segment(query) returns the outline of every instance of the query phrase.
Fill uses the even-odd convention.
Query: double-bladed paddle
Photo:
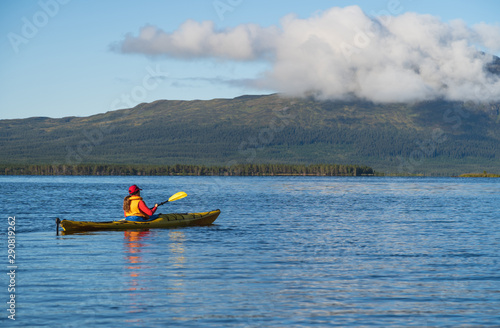
[[[184,192],[178,192],[173,195],[166,201],[158,204],[158,207],[169,202],[181,199],[187,196],[188,195]]]

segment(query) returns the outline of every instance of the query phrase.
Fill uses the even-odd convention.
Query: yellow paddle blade
[[[168,200],[169,202],[181,199],[187,196],[188,195],[184,192],[178,192],[171,196]]]

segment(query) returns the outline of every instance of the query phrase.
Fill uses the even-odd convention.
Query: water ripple
[[[498,251],[500,242],[500,183],[489,179],[405,178],[225,177],[0,177],[1,185],[13,192],[5,196],[10,217],[16,215],[17,297],[18,325],[70,327],[93,326],[120,327],[325,327],[329,326],[378,327],[423,327],[500,326],[500,264]],[[54,217],[82,220],[107,220],[121,217],[121,201],[127,186],[133,183],[140,185],[149,204],[162,200],[182,189],[190,196],[161,210],[175,212],[200,211],[221,208],[223,213],[213,226],[165,230],[90,233],[55,237]],[[6,228],[2,228],[2,247],[6,250]],[[6,288],[2,288],[2,296],[6,300]],[[7,286],[6,276],[0,282]],[[2,327],[7,320],[4,312]]]

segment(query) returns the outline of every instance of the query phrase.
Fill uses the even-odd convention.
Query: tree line
[[[290,164],[239,164],[228,166],[212,166],[181,164],[156,166],[150,165],[131,165],[109,164],[82,164],[74,165],[58,164],[56,165],[44,164],[38,165],[0,165],[0,175],[70,175],[81,176],[85,175],[96,176],[135,176],[139,175],[150,176],[180,175],[191,176],[277,176],[281,175],[288,176],[358,176],[375,175],[374,169],[366,166],[333,164],[296,165]]]

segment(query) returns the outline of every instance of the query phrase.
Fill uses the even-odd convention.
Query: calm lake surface
[[[2,253],[0,288],[2,303],[0,326],[97,327],[330,327],[469,327],[500,326],[500,179],[317,177],[4,177],[0,178],[3,208],[0,233]],[[164,230],[117,232],[102,232],[55,236],[55,218],[102,221],[122,218],[122,202],[130,184],[137,184],[143,189],[142,196],[150,207],[179,191],[186,191],[189,197],[161,206],[159,212],[200,212],[220,208],[222,212],[215,225]],[[8,217],[15,217],[15,301],[15,321],[8,319],[9,298]]]

